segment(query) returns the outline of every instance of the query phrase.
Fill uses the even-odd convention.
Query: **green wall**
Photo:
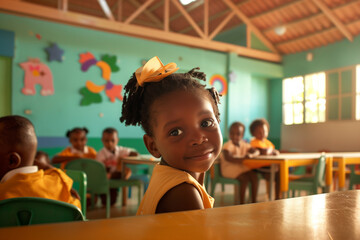
[[[0,56],[0,116],[2,116],[11,114],[11,59],[10,57],[6,57]]]
[[[148,59],[156,55],[165,63],[176,62],[182,72],[198,66],[207,74],[208,79],[215,74],[226,76],[228,72],[233,71],[237,76],[234,82],[230,82],[228,94],[222,97],[220,106],[221,118],[221,128],[226,140],[227,135],[227,125],[234,121],[241,121],[248,125],[254,118],[263,117],[268,118],[270,114],[268,102],[271,95],[269,91],[271,81],[268,79],[281,78],[283,74],[281,65],[240,57],[234,54],[229,54],[162,43],[93,30],[34,19],[4,14],[0,14],[0,29],[9,30],[15,32],[15,57],[10,61],[12,82],[11,93],[11,100],[5,104],[12,114],[24,115],[24,110],[31,110],[31,114],[26,116],[34,123],[39,140],[40,148],[47,149],[52,152],[57,151],[68,144],[64,136],[67,130],[76,126],[86,126],[89,130],[89,144],[97,149],[101,148],[100,136],[102,131],[105,127],[112,126],[118,129],[121,140],[120,144],[138,149],[142,153],[147,153],[142,140],[143,131],[138,127],[126,127],[118,121],[121,114],[121,101],[111,103],[103,93],[103,103],[86,106],[79,105],[82,96],[78,93],[79,89],[85,86],[86,80],[90,80],[97,84],[104,84],[100,69],[92,66],[87,72],[80,71],[79,54],[90,51],[98,60],[104,53],[117,56],[120,72],[112,73],[111,81],[116,84],[125,84],[135,69],[141,66],[143,60]],[[23,86],[24,72],[18,64],[27,60],[29,57],[38,58],[50,68],[54,77],[55,94],[50,96],[43,96],[39,94],[41,88],[37,85],[37,93],[32,96],[22,94],[21,90]],[[56,43],[65,51],[64,55],[65,59],[61,62],[53,61],[49,63],[45,49],[52,43]],[[0,88],[0,94],[10,96],[10,91]],[[11,82],[2,77],[8,87]],[[41,39],[36,39],[35,34],[41,34]],[[0,68],[4,65],[0,59]]]
[[[360,63],[360,36],[356,36],[352,42],[346,39],[342,41],[330,44],[324,47],[313,49],[314,50],[284,56],[283,61],[284,73],[284,77],[290,77],[323,71],[358,64]],[[309,62],[305,59],[308,52],[313,53],[313,60]]]

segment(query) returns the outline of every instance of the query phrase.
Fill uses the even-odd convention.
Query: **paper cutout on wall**
[[[236,73],[233,71],[230,72],[228,78],[229,76],[229,81],[231,82],[235,82],[237,77]]]
[[[61,62],[63,61],[63,57],[64,51],[63,49],[60,49],[56,43],[54,43],[49,47],[45,48],[46,51],[48,55],[48,61],[53,61],[55,60]]]
[[[219,93],[219,94],[223,95],[223,96],[227,94],[228,86],[226,79],[221,75],[220,74],[216,74],[212,76],[209,81],[210,85],[216,88]],[[216,86],[220,85],[220,88]]]
[[[83,90],[84,88],[81,89],[81,94],[83,95],[83,99],[81,101],[81,105],[89,105],[92,103],[101,103],[101,96],[100,99],[95,97],[97,95],[99,96],[102,91],[106,91],[105,92],[111,102],[115,102],[117,98],[121,101],[123,100],[123,96],[121,94],[122,89],[122,85],[116,85],[111,82],[111,73],[121,70],[116,64],[117,59],[116,56],[104,55],[99,62],[92,53],[89,52],[80,54],[79,62],[81,63],[81,71],[86,72],[91,66],[95,65],[102,70],[102,78],[107,82],[103,85],[98,85],[90,81],[91,80],[86,81],[85,89],[88,91]]]
[[[85,87],[84,87],[80,89],[80,94],[84,96],[83,97],[80,103],[81,106],[87,106],[93,103],[100,103],[102,102],[102,98],[100,94],[98,93],[94,93],[90,91]]]
[[[37,84],[41,85],[42,88],[40,93],[44,96],[50,95],[54,95],[53,77],[50,69],[45,63],[41,63],[39,59],[33,59],[29,58],[28,62],[23,62],[19,64],[21,68],[25,71],[24,80],[24,86],[22,90],[21,90],[24,95],[35,95],[36,91],[35,86]]]

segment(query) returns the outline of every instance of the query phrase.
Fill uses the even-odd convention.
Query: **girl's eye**
[[[175,129],[171,131],[170,131],[169,135],[172,136],[178,136],[183,133],[183,131],[179,129]]]
[[[213,126],[214,125],[214,121],[212,119],[208,119],[201,122],[201,127],[205,127],[204,128]]]

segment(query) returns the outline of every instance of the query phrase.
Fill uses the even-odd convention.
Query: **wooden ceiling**
[[[345,39],[352,41],[360,32],[360,0],[197,0],[187,5],[183,5],[177,0],[21,0],[0,0],[0,11],[9,12],[38,17],[44,19],[84,26],[109,31],[161,41],[227,52],[234,52],[240,55],[269,61],[280,62],[282,55],[306,51]],[[232,44],[219,42],[213,40],[217,35],[245,24],[247,28],[247,46],[239,46]],[[268,52],[252,49],[250,43],[251,32],[259,38],[269,50]],[[277,30],[286,30],[282,35],[278,34]],[[104,10],[107,6],[111,10],[108,13]]]

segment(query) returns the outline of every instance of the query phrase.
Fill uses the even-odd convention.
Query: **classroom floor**
[[[121,204],[120,195],[117,202],[111,209],[111,218],[132,216],[136,215],[137,207],[138,209],[137,192],[137,188],[132,188],[132,197],[128,198],[128,202],[126,207],[122,207]],[[234,189],[233,185],[225,185],[225,191],[221,193],[221,186],[222,185],[218,184],[215,190],[215,207],[228,206],[234,205]],[[100,200],[95,208],[96,209],[91,209],[87,211],[87,219],[92,220],[97,219],[101,219],[106,217],[106,211],[105,207],[101,207]],[[268,198],[266,192],[266,185],[264,180],[259,181],[259,187],[257,201],[260,202],[265,202]],[[248,192],[247,197],[248,199]]]

